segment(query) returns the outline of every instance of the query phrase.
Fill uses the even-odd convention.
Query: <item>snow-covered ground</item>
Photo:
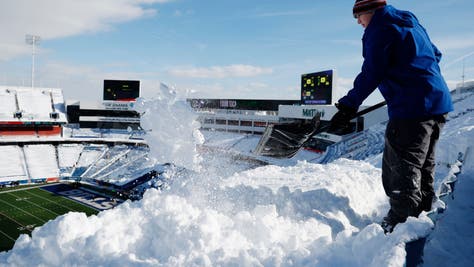
[[[174,162],[190,170],[169,174],[169,185],[165,191],[148,190],[141,201],[129,202],[91,217],[81,213],[68,213],[34,230],[31,237],[22,234],[11,251],[0,253],[0,266],[403,266],[405,262],[405,243],[431,232],[425,251],[426,266],[470,266],[474,261],[472,239],[474,220],[473,210],[474,156],[473,148],[466,154],[467,148],[474,144],[474,95],[457,102],[439,142],[437,158],[438,170],[436,177],[438,188],[448,172],[448,165],[456,162],[461,151],[465,159],[453,199],[447,201],[448,208],[438,221],[434,231],[432,221],[424,214],[396,227],[392,234],[386,235],[377,223],[385,214],[389,206],[381,185],[380,155],[374,155],[363,161],[340,159],[323,165],[306,161],[282,161],[258,167],[217,152],[199,154],[194,144],[205,142],[197,130],[192,111],[176,99],[173,93],[162,91],[156,98],[140,102],[147,130],[152,130],[146,138],[151,147],[151,154],[159,163]],[[233,137],[226,137],[229,144]]]

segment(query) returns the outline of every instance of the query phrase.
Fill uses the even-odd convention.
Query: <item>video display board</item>
[[[120,101],[132,101],[139,97],[140,81],[136,80],[104,80],[104,89],[103,100]]]
[[[325,105],[332,104],[333,77],[333,69],[324,71],[306,74],[302,74],[301,85],[301,103],[311,105]]]

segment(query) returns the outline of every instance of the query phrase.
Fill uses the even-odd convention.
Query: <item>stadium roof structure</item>
[[[63,124],[67,123],[67,119],[65,111],[64,97],[61,89],[55,88],[34,88],[26,87],[4,86],[0,86],[0,109],[0,124],[35,124],[39,123],[44,124]]]

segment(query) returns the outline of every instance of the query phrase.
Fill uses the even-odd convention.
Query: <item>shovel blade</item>
[[[307,141],[311,138],[318,128],[320,121],[320,115],[318,114],[309,122],[300,122],[270,125],[266,128],[254,152],[257,155],[278,158],[291,158],[296,154],[306,141]]]

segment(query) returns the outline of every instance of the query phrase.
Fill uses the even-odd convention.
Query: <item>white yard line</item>
[[[77,212],[81,212],[77,210],[70,207],[65,206],[57,202],[53,201],[41,196],[31,192],[27,191],[26,193],[27,193],[34,196],[45,200],[49,202],[51,202],[57,205],[67,209],[67,210],[71,210]],[[64,197],[59,195],[58,195],[58,197]]]
[[[0,233],[7,237],[9,239],[13,241],[14,243],[16,240],[4,232],[0,230]]]
[[[44,223],[46,223],[46,221],[26,211],[20,208],[10,204],[9,203],[5,201],[0,199],[0,202],[7,204],[7,205],[19,210],[20,210],[25,213],[43,222]]]
[[[14,219],[10,217],[5,214],[0,212],[0,216],[1,215],[16,223],[18,225],[22,227],[26,227],[25,226]],[[32,232],[32,230],[30,230],[26,228],[24,228],[30,232]]]
[[[33,202],[26,199],[21,200],[24,201],[25,201],[35,206],[39,207],[39,208],[47,211],[51,213],[57,215],[55,216],[59,216],[62,214],[59,214],[53,211],[43,207]],[[8,195],[11,195],[17,197],[19,197],[11,193]]]

